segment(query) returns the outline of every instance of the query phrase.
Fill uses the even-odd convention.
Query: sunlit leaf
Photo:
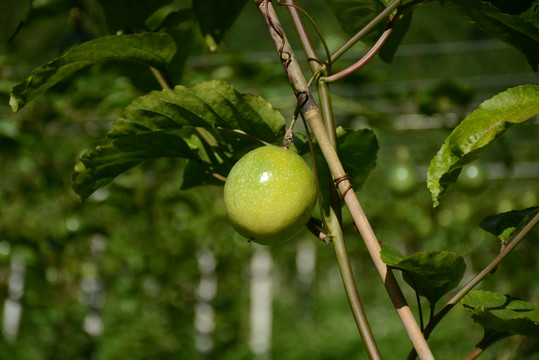
[[[125,117],[116,121],[109,136],[115,137],[148,131],[153,131],[167,129],[177,129],[188,126],[195,127],[238,129],[259,139],[272,143],[279,142],[284,134],[284,117],[261,97],[246,93],[240,93],[230,84],[224,81],[208,81],[190,86],[178,86],[173,89],[152,92],[133,101],[125,110]]]
[[[425,251],[417,253],[405,258],[398,251],[387,244],[382,244],[381,257],[382,261],[393,268],[403,271],[403,277],[408,284],[420,295],[426,298],[431,304],[435,304],[441,297],[457,286],[463,277],[466,266],[463,258],[459,255],[453,252],[445,251]]]
[[[233,86],[223,81],[209,81],[190,86],[179,86],[173,89],[152,92],[133,101],[125,110],[124,116],[115,122],[109,134],[110,144],[100,146],[84,155],[75,168],[74,181],[74,188],[81,198],[85,198],[100,187],[109,183],[118,175],[147,160],[163,157],[177,157],[191,159],[184,175],[184,188],[216,182],[207,171],[213,171],[225,177],[236,158],[249,149],[260,144],[259,140],[274,143],[282,142],[284,131],[284,117],[263,99],[257,96],[237,92]],[[201,166],[205,171],[194,170],[193,164]]]
[[[434,206],[439,205],[439,197],[446,191],[448,187],[456,181],[463,166],[480,157],[506,131],[513,126],[523,122],[539,114],[539,86],[529,85],[514,87],[499,94],[481,104],[480,107],[463,120],[450,134],[435,157],[430,164],[427,176],[427,185],[430,190]]]
[[[34,70],[24,81],[13,88],[10,101],[13,111],[17,111],[45,91],[74,73],[90,65],[100,62],[114,60],[121,60],[137,62],[142,64],[160,69],[164,69],[166,65],[172,58],[176,51],[176,46],[173,40],[167,33],[144,33],[135,35],[120,35],[104,37],[89,41],[73,48],[62,56]]]
[[[469,293],[462,299],[462,303],[466,309],[470,311],[473,320],[478,323],[484,328],[486,332],[493,331],[515,335],[522,335],[535,338],[539,338],[539,306],[534,305],[514,297],[493,292],[480,290],[476,290]]]

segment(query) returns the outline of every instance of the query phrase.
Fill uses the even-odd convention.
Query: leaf
[[[0,44],[2,45],[12,39],[28,19],[32,6],[32,1],[28,0],[2,0],[0,3]]]
[[[114,125],[109,136],[114,137],[123,136],[146,131],[153,131],[167,129],[178,129],[186,126],[195,127],[234,129],[239,129],[259,139],[272,143],[278,143],[284,134],[284,119],[281,114],[262,98],[251,94],[243,94],[236,91],[233,86],[224,81],[217,80],[204,82],[190,86],[178,86],[171,90],[154,91],[133,101],[125,110],[125,119],[119,119]]]
[[[471,312],[472,319],[484,328],[485,332],[494,331],[516,335],[521,335],[535,338],[539,338],[539,307],[514,297],[493,292],[480,290],[476,290],[468,293],[461,301],[464,307]]]
[[[419,252],[408,257],[404,258],[398,251],[387,244],[382,244],[381,257],[382,261],[393,268],[403,271],[403,277],[408,284],[420,295],[426,298],[433,305],[444,295],[457,286],[461,280],[464,274],[466,266],[463,257],[453,252],[445,251],[427,251]]]
[[[110,183],[115,177],[147,160],[165,157],[195,158],[195,154],[185,142],[177,131],[156,131],[124,137],[114,140],[111,144],[99,146],[94,150],[86,152],[75,166],[75,172],[73,178],[73,188],[81,199],[85,199],[97,189]]]
[[[384,3],[379,0],[324,0],[335,14],[343,30],[349,35],[353,35],[360,30],[371,20],[385,8]]]
[[[528,12],[523,12],[522,16],[518,14],[508,13],[504,11],[516,12],[516,5],[510,5],[503,8],[503,11],[490,2],[479,0],[445,0],[441,1],[444,6],[454,11],[466,20],[475,24],[483,31],[493,37],[501,40],[516,48],[524,54],[532,68],[536,71],[539,60],[539,28],[536,22],[528,18]],[[533,11],[536,18],[537,16],[536,9],[537,3],[530,6],[528,11]]]
[[[350,36],[354,35],[362,29],[391,3],[391,0],[325,0],[325,1],[337,18],[343,30]],[[396,49],[407,31],[411,21],[411,12],[405,18],[398,22],[395,29],[386,42],[385,48],[382,52],[381,56],[384,61],[390,62]],[[376,36],[380,36],[386,28],[387,23],[381,22],[377,29],[379,31],[374,31]],[[367,43],[374,43],[372,37],[368,35],[361,40]],[[399,5],[401,7],[413,2],[415,0],[402,0]],[[435,0],[425,0],[424,2],[430,2]]]
[[[341,127],[337,128],[337,135],[338,153],[344,168],[347,173],[355,191],[359,191],[370,173],[375,167],[377,158],[378,144],[376,136],[371,129],[346,130]],[[328,210],[330,201],[329,186],[334,186],[329,183],[330,175],[327,165],[315,138],[314,143],[314,147],[317,170],[324,205]],[[309,152],[308,143],[299,145],[298,153],[305,154]]]
[[[140,63],[160,69],[164,69],[166,65],[172,58],[176,51],[176,46],[173,40],[168,34],[162,33],[142,33],[144,34],[107,36],[86,42],[73,48],[62,56],[36,69],[21,83],[14,87],[11,94],[10,105],[15,112],[45,91],[77,71],[88,66],[102,61],[119,60],[126,60]]]
[[[109,33],[115,33],[120,30],[121,31],[136,32],[144,29],[144,24],[148,17],[158,9],[172,1],[170,0],[154,0],[150,1],[142,0],[97,0],[102,7]]]
[[[539,113],[539,86],[533,85],[523,85],[505,91],[484,102],[472,113],[463,120],[452,132],[445,141],[441,148],[430,164],[427,176],[427,185],[431,193],[434,207],[439,204],[439,198],[458,177],[462,167],[480,157],[497,140],[510,128],[531,118]]]
[[[403,39],[411,25],[413,12],[410,12],[397,22],[392,32],[384,44],[381,48],[378,54],[383,61],[387,63],[391,63],[396,52]]]
[[[199,21],[202,32],[206,40],[208,47],[213,51],[216,49],[226,32],[232,25],[237,18],[241,11],[247,1],[245,0],[226,1],[216,0],[193,0],[193,9]]]
[[[186,61],[190,55],[205,47],[202,35],[198,28],[199,24],[192,9],[176,9],[174,6],[168,5],[159,9],[146,20],[145,26],[152,31],[160,31],[168,33],[174,40],[177,45],[181,50],[176,52],[174,56],[168,64],[167,71],[172,83],[176,84],[181,82],[181,78]]]
[[[343,166],[347,172],[355,190],[360,190],[370,173],[374,168],[376,164],[378,147],[378,142],[375,133],[370,129],[359,129],[357,130],[348,130],[342,137],[338,139],[338,152],[342,162]]]
[[[515,229],[526,225],[535,214],[539,213],[539,206],[538,206],[520,210],[515,210],[487,217],[480,223],[480,227],[489,232],[499,237],[502,241],[506,241],[511,234]]]
[[[214,183],[206,173],[201,179],[201,171],[193,171],[195,164],[203,166],[205,170],[214,171],[226,176],[236,157],[259,143],[252,136],[271,143],[278,143],[282,141],[285,123],[281,114],[262,98],[249,94],[243,94],[236,91],[233,86],[223,81],[209,81],[190,86],[179,86],[173,89],[152,92],[133,101],[125,110],[125,116],[114,123],[109,133],[110,144],[100,146],[84,155],[76,166],[74,176],[74,190],[83,200],[99,188],[111,182],[115,177],[145,161],[166,156],[190,159],[184,178],[184,187]],[[241,130],[250,135],[239,134],[235,130]]]

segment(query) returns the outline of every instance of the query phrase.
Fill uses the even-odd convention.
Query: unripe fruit
[[[316,200],[316,190],[315,179],[309,166],[299,155],[285,148],[274,146],[263,146],[251,151],[242,157],[231,169],[224,187],[224,200],[227,213],[232,224],[238,232],[252,241],[265,245],[271,245],[281,243],[295,236],[310,219]]]

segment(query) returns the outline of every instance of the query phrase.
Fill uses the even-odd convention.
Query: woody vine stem
[[[306,81],[278,19],[271,1],[267,0],[254,0],[266,25],[298,101],[301,114],[316,137],[330,171],[333,180],[339,180],[337,186],[357,228],[363,240],[408,335],[418,355],[421,360],[429,360],[434,358],[393,274],[386,264],[380,258],[380,245],[360,204],[354,191],[348,191],[351,185],[344,170],[323,120],[321,111],[311,95]],[[306,35],[306,31],[299,32],[302,44],[306,49],[307,58],[311,61],[314,52]],[[348,259],[345,246],[339,246],[341,235],[335,237],[337,254],[345,263]],[[371,358],[380,358],[376,346],[366,342],[366,348]],[[351,284],[353,278],[343,278],[351,304],[354,310],[350,290],[356,287]],[[324,113],[332,118],[330,106],[323,109]],[[310,62],[312,69],[318,70],[315,65],[321,62],[315,60]],[[319,88],[324,92],[327,85],[323,82],[319,82]],[[293,18],[296,7],[290,6],[289,10]],[[364,340],[369,338],[369,334],[365,334],[359,329]],[[340,234],[340,223],[338,229],[333,228],[329,229]],[[302,28],[301,22],[296,19],[296,27]],[[333,216],[338,222],[340,216],[336,212]],[[330,105],[327,97],[325,105]],[[358,327],[365,325],[358,323]],[[345,265],[343,270],[347,271]],[[330,225],[334,223],[330,220]],[[341,272],[343,268],[341,263]]]

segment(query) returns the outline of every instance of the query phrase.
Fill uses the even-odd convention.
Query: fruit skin
[[[284,148],[271,145],[257,148],[244,155],[231,169],[224,187],[224,199],[226,211],[233,226],[238,232],[252,241],[265,245],[272,245],[284,242],[296,235],[309,220],[313,211],[316,200],[316,186],[314,177],[310,168],[304,160],[297,154]]]

